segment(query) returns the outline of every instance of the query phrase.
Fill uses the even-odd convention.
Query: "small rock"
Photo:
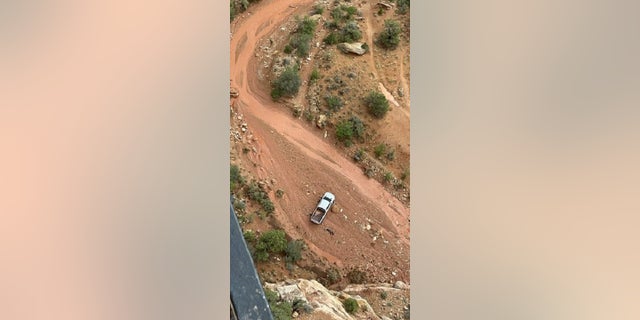
[[[409,286],[403,282],[401,281],[396,281],[393,287],[397,289],[409,289]]]
[[[294,311],[292,315],[293,318],[297,318],[299,315],[300,314],[296,311]]]

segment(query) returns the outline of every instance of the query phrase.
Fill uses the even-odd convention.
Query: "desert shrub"
[[[310,81],[315,81],[319,79],[320,78],[320,74],[317,68],[314,68],[312,72],[311,73],[310,77]]]
[[[344,143],[350,142],[351,139],[353,135],[353,130],[351,122],[347,120],[342,120],[344,121],[339,122],[336,127],[336,136],[338,140]]]
[[[344,310],[351,314],[356,313],[359,309],[358,301],[352,298],[347,298],[343,303]]]
[[[383,153],[385,152],[386,146],[387,145],[380,143],[382,144],[378,144],[374,149],[374,153],[377,158],[380,158]]]
[[[389,151],[386,156],[388,160],[393,161],[395,158],[395,150],[393,149]]]
[[[304,246],[304,243],[300,240],[289,241],[285,250],[286,256],[286,261],[290,263],[295,263],[299,260],[301,259],[301,252]]]
[[[248,0],[240,0],[243,11],[246,11],[249,5],[249,4]]]
[[[234,0],[230,0],[230,21],[233,21],[235,17],[236,13],[236,9]]]
[[[385,182],[389,182],[393,179],[393,175],[392,173],[387,171],[384,176],[384,180]]]
[[[361,48],[365,50],[365,52],[368,52],[369,51],[369,47],[367,43],[366,42],[362,44]]]
[[[271,95],[274,100],[279,98],[283,96],[287,96],[291,97],[297,94],[301,84],[301,80],[296,67],[287,67],[283,72],[274,82],[273,81]]]
[[[244,232],[243,235],[244,238],[247,243],[253,243],[256,241],[256,237],[254,232],[249,230]]]
[[[276,196],[279,198],[282,198],[284,194],[284,191],[280,189],[279,188],[276,192]]]
[[[313,309],[310,305],[303,300],[299,299],[295,299],[293,302],[292,306],[293,310],[298,312],[300,314],[304,312],[305,313],[310,313]]]
[[[343,103],[339,96],[326,95],[328,96],[325,96],[325,100],[329,109],[330,110],[334,112],[339,110],[343,105]]]
[[[334,268],[329,268],[327,271],[327,280],[329,285],[334,284],[340,281],[342,278],[338,270]]]
[[[353,42],[358,40],[362,38],[362,35],[359,29],[358,24],[354,21],[349,21],[340,31],[340,42]]]
[[[362,120],[358,117],[354,115],[349,119],[351,123],[353,131],[353,135],[358,138],[364,138],[365,126]]]
[[[358,149],[355,153],[353,157],[354,160],[358,162],[362,161],[364,157],[364,150],[362,149]]]
[[[273,291],[268,289],[264,289],[265,295],[269,304],[270,309],[274,320],[290,320],[293,312],[292,304],[286,301],[280,301],[279,297],[277,293]]]
[[[312,14],[313,15],[318,14],[322,14],[324,11],[324,6],[321,4],[316,4],[313,9]]]
[[[396,3],[397,7],[396,11],[401,14],[406,14],[408,11],[409,13],[410,5],[410,0],[396,0]]]
[[[365,99],[365,104],[370,114],[379,119],[383,118],[389,110],[389,103],[386,98],[382,93],[376,91],[372,91]]]
[[[378,45],[386,49],[395,49],[398,45],[400,40],[399,35],[401,31],[401,28],[398,22],[394,20],[387,19],[385,21],[383,30],[380,34],[377,39]]]
[[[323,39],[323,42],[329,45],[337,44],[339,41],[339,36],[334,32],[332,32]]]
[[[406,169],[405,169],[402,173],[400,178],[404,181],[405,179],[409,177],[410,172],[408,168]]]
[[[246,207],[246,205],[244,201],[242,200],[234,199],[233,203],[235,211],[240,212],[244,211],[244,210]]]
[[[385,291],[382,291],[380,294],[380,298],[384,300],[387,299],[388,295],[389,294]]]
[[[351,283],[356,284],[361,284],[366,282],[366,274],[362,271],[355,269],[348,272],[347,277]]]
[[[312,35],[314,31],[317,24],[318,23],[309,17],[305,17],[300,21],[296,30],[297,33]]]
[[[274,320],[288,320],[292,319],[292,313],[293,311],[291,303],[290,303],[286,301],[280,301],[270,306],[273,317]]]
[[[231,165],[230,168],[230,189],[232,192],[244,184],[245,181],[240,172],[239,166],[235,165]]]
[[[299,33],[301,34],[294,34],[291,38],[289,44],[290,47],[296,50],[296,55],[299,57],[304,57],[308,55],[310,50],[310,42],[313,37],[309,34]]]
[[[269,230],[260,236],[258,242],[264,244],[267,251],[271,253],[280,253],[284,251],[287,247],[287,243],[285,234],[283,230]]]
[[[292,46],[290,44],[286,44],[283,50],[283,52],[286,54],[290,54],[293,50]]]
[[[261,205],[267,215],[269,215],[274,212],[275,208],[269,197],[265,191],[260,188],[260,186],[254,182],[250,183],[245,193],[248,198],[257,202]]]

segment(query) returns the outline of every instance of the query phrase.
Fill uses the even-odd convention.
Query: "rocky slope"
[[[265,283],[265,289],[276,292],[280,300],[293,304],[297,303],[308,307],[293,312],[293,317],[299,319],[340,320],[373,319],[377,320],[402,319],[409,319],[409,285],[399,281],[394,284],[379,284],[349,285],[341,291],[330,290],[315,280],[298,279],[274,283]],[[347,312],[343,306],[343,302],[350,297],[358,302],[359,310],[351,314]]]

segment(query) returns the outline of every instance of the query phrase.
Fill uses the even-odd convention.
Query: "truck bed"
[[[317,224],[320,224],[323,220],[324,216],[326,216],[326,212],[323,211],[322,208],[316,208],[314,212],[311,215],[311,221]]]

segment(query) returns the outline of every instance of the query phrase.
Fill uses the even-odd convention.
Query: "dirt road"
[[[291,116],[290,111],[271,100],[268,86],[257,79],[257,69],[260,65],[255,57],[255,47],[259,39],[266,37],[286,19],[294,14],[306,13],[313,2],[308,0],[298,1],[266,0],[260,2],[232,24],[231,54],[231,84],[241,93],[235,102],[236,110],[247,124],[256,151],[243,156],[243,167],[261,179],[274,180],[275,189],[284,190],[284,195],[280,200],[270,193],[276,207],[275,218],[291,237],[304,239],[311,250],[341,268],[357,267],[367,271],[374,280],[390,282],[397,280],[409,282],[409,209],[389,193],[375,180],[367,178],[357,166],[324,138],[322,132]],[[337,197],[335,211],[330,213],[322,226],[311,224],[308,214],[312,211],[320,196],[325,191],[332,191]],[[333,235],[324,231],[328,227],[334,231]]]

